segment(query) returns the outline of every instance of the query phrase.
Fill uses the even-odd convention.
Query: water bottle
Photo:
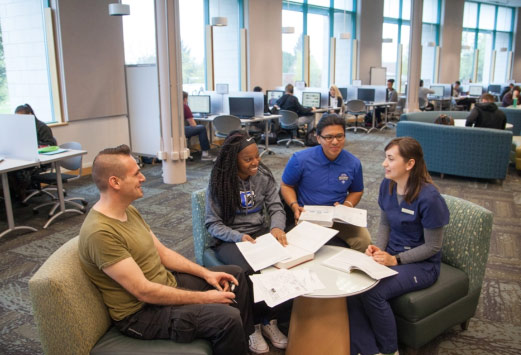
[[[516,108],[517,106],[518,98],[514,98],[513,101],[513,107]]]

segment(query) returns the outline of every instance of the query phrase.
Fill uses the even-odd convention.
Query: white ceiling
[[[492,4],[497,5],[507,6],[514,7],[521,7],[521,0],[473,0],[479,2]]]

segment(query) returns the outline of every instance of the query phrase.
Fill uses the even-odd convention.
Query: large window
[[[509,52],[512,48],[514,13],[513,8],[473,2],[467,1],[464,8],[463,30],[462,43],[462,50],[460,62],[460,78],[464,81],[472,81],[485,83],[504,83],[509,77],[509,70],[508,66],[509,56]]]
[[[421,74],[422,79],[427,80],[433,83],[437,81],[435,77],[436,65],[436,48],[439,44],[439,30],[441,6],[440,1],[436,0],[424,0],[422,22],[423,22],[422,29],[422,37],[421,41],[422,45],[422,51]]]
[[[292,33],[284,33],[282,39],[283,65],[283,85],[304,79],[303,57],[304,53],[303,35],[309,35],[310,47],[309,61],[310,67],[309,86],[316,87],[326,87],[330,84],[330,74],[333,69],[335,74],[334,83],[340,86],[348,85],[351,81],[352,53],[352,41],[356,38],[355,23],[354,0],[302,0],[298,1],[282,1],[282,27],[291,27],[296,30]],[[336,47],[335,68],[330,68],[331,37],[336,37]]]
[[[27,103],[32,106],[38,118],[47,123],[60,121],[61,115],[55,114],[52,99],[50,65],[48,55],[45,26],[46,21],[44,15],[45,8],[41,0],[22,0],[16,1],[0,0],[0,113],[6,114],[12,114],[17,106]]]

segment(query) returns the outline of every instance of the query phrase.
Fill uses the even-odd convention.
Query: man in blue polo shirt
[[[320,145],[294,153],[286,166],[282,176],[281,193],[287,205],[291,208],[296,223],[305,205],[322,205],[331,206],[339,204],[343,204],[349,207],[355,207],[359,202],[363,194],[364,189],[362,168],[360,160],[350,153],[343,149],[345,141],[345,129],[344,120],[335,114],[324,114],[317,126],[317,137]],[[346,246],[345,242],[353,249],[364,252],[372,241],[368,229],[347,224],[335,223],[332,227],[340,231],[328,244]]]

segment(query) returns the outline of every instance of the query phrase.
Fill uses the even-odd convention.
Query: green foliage
[[[3,41],[3,37],[0,29],[0,107],[3,109],[0,111],[4,112],[4,107],[9,106],[7,81],[5,63],[4,56]]]
[[[181,40],[182,60],[182,70],[183,84],[200,83],[205,83],[204,72],[204,67],[201,59],[199,60],[193,57],[189,48]]]

